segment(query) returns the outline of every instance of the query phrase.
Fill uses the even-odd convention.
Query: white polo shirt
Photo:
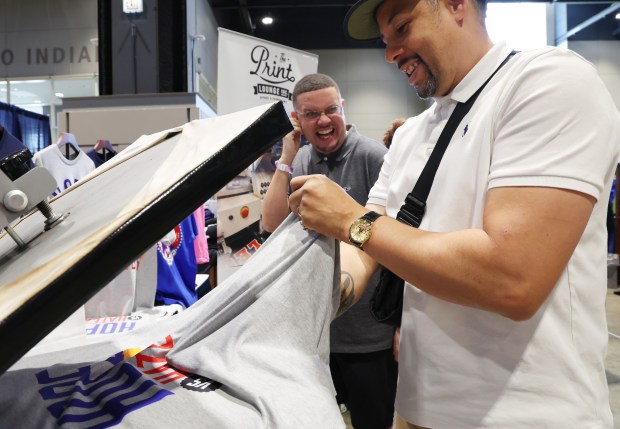
[[[437,171],[420,229],[441,232],[481,227],[487,190],[496,186],[544,186],[577,190],[598,199],[582,238],[549,298],[532,319],[519,323],[494,313],[445,302],[408,284],[405,291],[399,360],[399,383],[396,402],[397,412],[411,423],[435,429],[448,428],[612,428],[604,363],[608,340],[605,311],[607,234],[605,225],[607,204],[620,147],[620,114],[593,66],[573,52],[550,47],[517,54],[495,76],[457,129]],[[389,217],[395,217],[407,194],[412,189],[456,101],[466,101],[493,72],[510,51],[504,44],[494,46],[448,97],[435,99],[433,106],[398,129],[378,180],[370,193],[368,202],[386,207]]]

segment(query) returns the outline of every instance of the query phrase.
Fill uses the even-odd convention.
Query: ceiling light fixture
[[[271,25],[273,22],[273,18],[269,16],[266,16],[262,18],[261,22],[265,25]]]
[[[615,15],[615,19],[620,20],[620,13],[618,13]]]
[[[127,14],[136,13],[136,14],[140,14],[142,13],[144,9],[143,4],[143,0],[123,0],[123,12]]]

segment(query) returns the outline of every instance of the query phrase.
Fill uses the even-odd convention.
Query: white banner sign
[[[313,54],[291,48],[264,40],[225,29],[219,27],[218,48],[218,82],[217,86],[218,100],[218,115],[225,114],[277,101],[283,101],[288,112],[292,111],[292,93],[295,83],[305,75],[317,72],[318,64],[318,56]]]

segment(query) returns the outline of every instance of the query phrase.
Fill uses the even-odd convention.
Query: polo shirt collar
[[[511,50],[507,47],[505,42],[500,42],[492,47],[467,74],[451,93],[443,97],[434,98],[435,102],[441,105],[450,103],[454,101],[459,102],[465,102],[477,91],[499,66],[506,57],[510,54]]]
[[[335,152],[328,154],[322,154],[318,152],[312,146],[311,155],[311,159],[314,164],[319,164],[325,162],[338,162],[346,158],[353,149],[355,144],[359,138],[359,134],[354,125],[347,125],[347,133],[343,145]]]

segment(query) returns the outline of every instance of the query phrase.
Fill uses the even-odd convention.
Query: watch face
[[[351,241],[362,244],[367,241],[370,236],[372,225],[371,223],[367,221],[362,219],[357,219],[352,225],[350,231],[350,237]]]

